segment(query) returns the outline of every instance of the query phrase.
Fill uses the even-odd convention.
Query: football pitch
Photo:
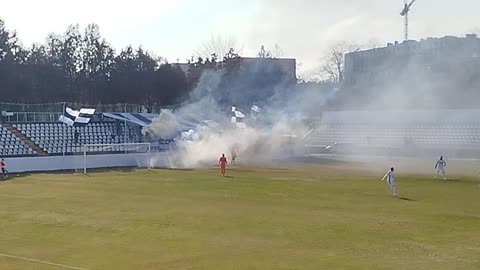
[[[238,168],[228,171],[229,177],[221,177],[216,169],[192,170],[114,170],[91,173],[87,176],[71,173],[46,174],[42,173],[19,176],[0,184],[0,270],[86,269],[90,270],[217,269],[461,269],[480,269],[480,181],[475,177],[450,177],[448,181],[437,180],[425,175],[396,175],[400,198],[392,198],[389,194],[387,184],[379,180],[385,172],[373,173],[343,164],[325,164],[321,165],[301,165],[270,169]]]

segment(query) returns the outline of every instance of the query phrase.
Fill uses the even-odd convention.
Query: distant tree
[[[211,61],[212,63],[216,63],[217,62],[219,58],[217,54],[216,53],[212,53],[211,56]]]
[[[149,53],[145,51],[140,47],[136,52],[135,62],[136,66],[136,76],[138,89],[143,95],[143,99],[141,103],[147,106],[151,106],[156,104],[159,102],[157,89],[155,89],[155,72],[158,68],[158,64],[157,60]]]
[[[241,65],[242,61],[242,59],[240,55],[232,48],[231,48],[227,54],[224,58],[224,59],[221,66],[225,69],[227,73],[236,73],[239,69]]]
[[[0,61],[6,63],[19,64],[24,62],[26,56],[25,52],[21,46],[15,31],[9,31],[5,26],[4,21],[0,18]]]
[[[158,67],[158,59],[157,59],[149,53],[145,51],[141,48],[141,47],[137,49],[135,58],[137,71],[142,72],[151,72],[155,71]]]
[[[38,44],[33,44],[29,51],[27,53],[27,57],[26,62],[27,64],[36,65],[36,64],[40,65],[44,65],[50,63],[47,51],[47,49],[44,45]]]
[[[217,57],[217,59],[223,59],[228,53],[232,48],[239,53],[241,53],[243,49],[243,46],[239,44],[239,42],[237,38],[233,36],[212,35],[209,40],[203,42],[199,48],[195,52],[195,56],[201,57],[205,59],[210,58],[214,53]]]
[[[23,71],[23,80],[29,82],[29,84],[25,90],[26,92],[21,95],[26,98],[21,102],[33,102],[37,103],[50,102],[58,102],[66,100],[65,92],[66,79],[63,70],[60,66],[54,64],[51,57],[50,57],[46,46],[39,44],[33,44],[31,48],[27,52],[27,57],[22,69]]]
[[[361,46],[361,49],[376,49],[382,47],[381,42],[380,42],[376,39],[369,39],[365,44]]]
[[[48,35],[45,44],[32,44],[27,50],[22,46],[15,32],[5,28],[4,22],[0,18],[0,96],[2,102],[20,102],[29,103],[62,101],[93,104],[100,103],[133,103],[149,105],[161,104],[166,105],[185,97],[189,88],[188,80],[179,65],[169,65],[164,59],[154,56],[142,48],[134,49],[130,46],[126,48],[116,55],[114,50],[101,35],[97,24],[89,24],[82,34],[78,25],[70,25],[62,35],[52,34]],[[203,67],[207,66],[215,68],[218,62],[218,57],[215,53],[206,58],[200,58],[198,62],[199,66]]]
[[[136,65],[136,58],[135,53],[132,47],[129,46],[121,51],[115,58],[114,68],[111,75],[111,82],[109,92],[116,94],[112,96],[112,101],[116,103],[138,103],[140,99],[141,94],[137,95],[136,88],[136,74],[137,70]]]
[[[351,52],[357,51],[361,48],[356,44],[344,41],[340,41],[342,42],[337,43],[329,48],[324,58],[323,63],[320,69],[320,75],[324,80],[334,82],[336,83],[344,81],[345,54]]]
[[[196,62],[194,63],[199,66],[204,64],[204,59],[202,57],[198,57]]]
[[[65,70],[70,79],[75,79],[77,76],[82,66],[82,37],[79,28],[79,24],[75,25],[70,25],[67,29],[65,33],[61,38],[60,64]]]
[[[102,38],[100,34],[98,25],[94,24],[90,24],[85,31],[85,35],[84,35],[81,49],[82,51],[82,61],[81,70],[88,76],[98,75],[100,74],[108,77],[114,62],[114,49],[110,47],[106,40]]]
[[[172,74],[165,76],[163,72],[157,71],[165,65],[171,66],[166,63],[162,63],[163,59],[154,57],[149,53],[141,48],[135,50],[130,46],[121,51],[119,55],[115,58],[115,67],[112,73],[112,83],[110,92],[116,92],[117,102],[137,103],[145,105],[147,107],[158,104],[166,104],[164,101],[170,99],[166,93],[167,89],[163,88],[159,89],[158,85],[162,85],[158,77],[165,79]],[[183,81],[178,87],[183,89],[183,85],[188,83],[184,76]],[[184,73],[179,69],[182,74]]]
[[[267,50],[269,51],[266,50],[264,45],[262,45],[257,55],[257,57],[262,58],[273,58],[272,55],[271,51]]]
[[[114,51],[106,41],[106,40],[101,37],[98,25],[94,24],[91,24],[86,27],[85,33],[82,39],[81,48],[81,63],[79,72],[80,74],[79,88],[85,101],[90,103],[109,98],[109,93],[106,92],[110,79],[115,60]]]
[[[155,97],[158,105],[166,105],[175,104],[181,102],[183,98],[187,97],[188,91],[188,82],[185,73],[176,65],[172,65],[168,64],[163,64],[155,71],[155,75],[154,88],[156,93]]]
[[[26,54],[21,46],[16,33],[7,29],[6,28],[3,20],[0,19],[0,94],[1,100],[7,101],[20,100],[20,96],[28,92],[28,87],[27,83],[24,79],[26,70],[24,69],[22,64],[24,63]]]
[[[45,48],[47,56],[47,57],[53,65],[60,66],[62,66],[61,63],[63,43],[62,38],[58,35],[52,33],[47,36]]]
[[[230,48],[226,54],[223,58],[224,62],[234,59],[238,59],[241,58],[240,54],[237,52],[236,52],[234,48]]]
[[[60,48],[52,48],[54,55],[59,52],[59,60],[55,59],[60,67],[62,67],[66,81],[65,89],[68,102],[69,101],[85,99],[84,94],[79,88],[78,80],[82,62],[82,52],[81,48],[82,42],[82,37],[78,25],[70,25],[62,36],[59,37],[54,35],[50,35],[50,44],[55,46],[59,44]]]
[[[262,58],[279,58],[284,56],[284,52],[278,44],[275,44],[275,46],[273,50],[267,49],[266,48],[263,44],[257,54],[257,57]]]

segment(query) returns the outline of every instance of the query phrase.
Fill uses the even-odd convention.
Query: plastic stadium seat
[[[116,127],[115,122],[93,122],[85,127],[73,127],[67,126],[61,123],[14,123],[17,130],[43,150],[50,154],[59,154],[63,152],[63,147],[66,146],[66,152],[82,152],[81,144],[106,144],[132,142],[139,142],[141,137],[140,133],[141,127],[130,126],[126,129],[122,126]],[[16,136],[12,134],[2,127],[0,130],[0,145],[5,147],[0,149],[9,149],[12,151],[3,151],[7,154],[18,155],[34,155],[38,154],[25,144]],[[75,143],[74,133],[75,129],[80,134],[78,142]],[[95,151],[99,152],[104,151],[102,148],[96,148]],[[116,140],[112,138],[112,134],[115,135]],[[127,133],[128,139],[124,140]]]

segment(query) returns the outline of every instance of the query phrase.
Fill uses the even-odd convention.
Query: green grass
[[[94,173],[88,176],[69,174],[33,174],[0,183],[0,253],[8,254],[97,270],[202,269],[434,269],[480,269],[480,182],[472,178],[460,178],[448,181],[435,180],[424,176],[397,176],[397,185],[403,200],[389,197],[387,184],[378,180],[383,174],[360,173],[341,165],[292,167],[288,169],[241,169],[230,171],[231,178],[221,178],[216,170],[197,170],[185,171],[165,170],[115,171]],[[39,270],[60,268],[0,257],[0,269]]]

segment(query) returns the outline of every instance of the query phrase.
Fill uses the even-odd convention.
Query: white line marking
[[[6,254],[0,254],[0,257],[5,257],[10,258],[27,261],[31,262],[44,264],[54,266],[63,268],[67,269],[82,270],[87,270],[89,269],[76,267],[60,264],[44,261],[33,259],[22,257]]]

